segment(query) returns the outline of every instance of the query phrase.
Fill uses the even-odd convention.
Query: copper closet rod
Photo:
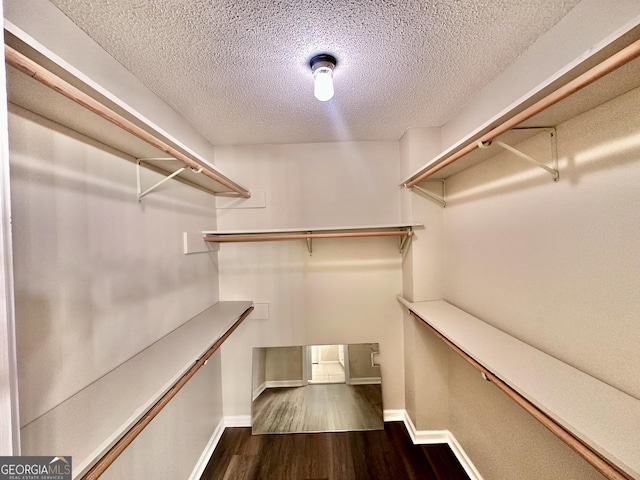
[[[311,232],[307,233],[275,234],[236,234],[214,235],[205,235],[204,240],[207,242],[241,242],[264,241],[293,240],[302,239],[325,238],[338,238],[361,237],[411,236],[413,232],[408,230],[385,232],[381,231],[361,232],[344,232],[322,233],[315,233]]]
[[[94,480],[99,478],[118,457],[135,439],[169,402],[185,385],[195,374],[219,348],[223,343],[254,309],[253,305],[245,311],[225,334],[221,337],[205,352],[203,356],[194,363],[148,411],[144,415],[138,422],[134,425],[100,458],[82,478],[82,480]]]
[[[420,324],[427,328],[477,370],[483,373],[485,377],[519,405],[589,463],[609,480],[634,480],[622,472],[616,467],[603,458],[580,440],[539,409],[529,401],[483,366],[411,310],[408,310],[410,314],[416,318]]]
[[[248,198],[252,195],[248,191],[221,175],[200,164],[178,150],[112,110],[93,98],[67,82],[45,68],[9,46],[5,44],[5,59],[6,63],[103,118],[183,163],[187,166],[217,182],[244,198]]]
[[[425,167],[425,170],[409,181],[405,183],[406,188],[411,188],[421,181],[461,158],[465,155],[478,148],[478,141],[484,143],[491,140],[510,129],[527,120],[551,106],[627,63],[640,55],[640,40],[637,40],[592,68],[556,90],[485,134],[478,140],[467,145],[463,148],[447,157],[439,163],[431,167]]]

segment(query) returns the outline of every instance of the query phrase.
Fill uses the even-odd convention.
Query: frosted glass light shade
[[[319,67],[314,72],[314,96],[321,101],[328,101],[333,97],[334,93],[332,74],[332,69],[328,67]]]

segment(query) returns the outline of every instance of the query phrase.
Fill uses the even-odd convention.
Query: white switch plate
[[[269,303],[254,303],[254,310],[251,314],[250,317],[255,320],[269,320]]]
[[[220,248],[219,243],[205,242],[203,233],[201,231],[197,232],[183,232],[183,253],[185,254],[206,253],[219,250]]]

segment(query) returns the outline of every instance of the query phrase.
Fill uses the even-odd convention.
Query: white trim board
[[[404,415],[403,421],[413,443],[417,445],[430,444],[449,443],[449,430],[426,430],[418,431],[415,427],[410,417],[406,411],[403,411]]]
[[[292,380],[270,381],[266,381],[265,384],[266,388],[282,388],[301,387],[305,385],[302,379],[297,380]]]
[[[234,416],[224,416],[224,427],[252,427],[252,419],[251,415],[238,415]]]
[[[266,389],[266,382],[264,382],[260,385],[253,391],[252,396],[252,402],[256,400]]]
[[[483,479],[480,473],[476,468],[453,434],[450,432],[448,432],[449,440],[448,442],[449,446],[471,480],[483,480]]]
[[[218,424],[215,429],[193,470],[187,480],[199,480],[201,477],[218,444],[225,429],[226,423],[224,416]]]
[[[362,377],[356,378],[352,377],[350,380],[350,385],[364,385],[381,384],[381,377]]]
[[[413,443],[416,444],[428,444],[447,443],[465,471],[471,480],[483,480],[483,478],[459,443],[451,431],[447,430],[430,430],[417,431],[410,417],[406,411],[402,410],[404,419],[402,419]]]
[[[395,410],[383,410],[383,422],[393,422],[397,421],[404,422],[405,416],[405,410],[401,409]]]

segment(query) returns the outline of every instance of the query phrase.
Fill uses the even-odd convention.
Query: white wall
[[[313,344],[380,343],[384,408],[403,408],[402,324],[395,296],[402,290],[401,259],[395,238],[363,239],[314,240],[312,257],[307,254],[305,241],[223,244],[219,253],[221,300],[249,299],[269,303],[269,320],[248,320],[223,347],[223,370],[225,415],[248,415],[250,411],[251,387],[251,347]],[[400,218],[398,142],[353,142],[344,143],[226,147],[216,149],[216,163],[230,174],[242,171],[254,191],[266,190],[268,206],[264,209],[218,210],[218,220],[220,229],[316,226],[344,226],[398,223]]]
[[[137,203],[135,163],[129,157],[13,105],[9,119],[18,366],[21,424],[26,425],[188,320],[218,300],[217,265],[216,252],[185,256],[182,252],[182,232],[201,229],[203,225],[215,224],[215,199],[202,192],[174,182]],[[199,453],[204,446],[196,436],[182,439]],[[23,445],[23,454],[30,454],[30,445]],[[145,172],[151,178],[162,178],[151,172]],[[53,444],[50,451],[60,450]]]
[[[373,142],[347,142],[312,144],[298,144],[215,147],[216,164],[234,178],[241,176],[255,192],[267,190],[267,209],[252,209],[220,210],[218,216],[220,229],[250,228],[285,228],[366,225],[400,222],[398,143],[393,141]]]
[[[557,131],[560,173],[560,183],[553,183],[546,172],[532,167],[505,153],[452,177],[447,183],[448,203],[445,213],[446,255],[445,300],[559,359],[580,369],[640,400],[640,305],[638,301],[640,290],[640,217],[638,213],[640,166],[640,88],[558,126]],[[463,439],[463,446],[483,469],[486,478],[511,478],[509,471],[520,470],[519,478],[588,478],[572,468],[575,463],[560,449],[542,462],[557,465],[558,470],[532,466],[511,439],[524,429],[533,429],[519,412],[507,413],[490,394],[471,394],[475,387],[462,383],[468,375],[454,367],[450,386],[455,406],[451,407],[452,431]],[[537,158],[549,158],[548,138],[540,136],[520,144],[523,151]],[[537,430],[526,438],[533,448],[540,448],[539,442],[552,442],[550,435]],[[490,429],[493,442],[483,441],[483,429]],[[497,456],[511,459],[502,463],[491,460]],[[463,414],[469,410],[478,412],[473,417]]]

